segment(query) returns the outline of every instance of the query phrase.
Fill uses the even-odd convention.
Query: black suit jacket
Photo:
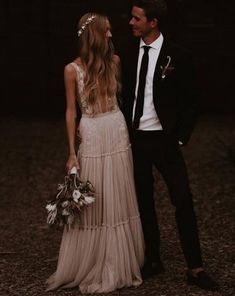
[[[170,134],[185,145],[188,141],[191,135],[195,122],[197,111],[197,106],[196,102],[197,94],[195,83],[195,72],[191,56],[186,50],[164,39],[163,43],[156,66],[153,81],[153,94],[154,106],[164,131],[168,134]],[[125,116],[130,133],[131,133],[132,111],[135,97],[136,77],[139,46],[139,40],[128,45],[124,51],[120,53],[122,66],[122,82],[123,86],[122,97],[122,109]],[[162,78],[163,70],[162,70],[167,64],[167,57],[171,57],[171,62],[165,74],[165,78]]]

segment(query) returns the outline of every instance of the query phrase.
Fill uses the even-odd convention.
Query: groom
[[[127,47],[127,53],[122,56],[123,94],[124,101],[123,106],[124,112],[130,132],[133,152],[136,188],[144,234],[146,246],[145,256],[146,258],[142,273],[143,278],[147,278],[164,270],[160,257],[160,236],[155,209],[153,194],[153,180],[152,165],[156,167],[162,175],[168,187],[171,201],[175,208],[175,216],[181,245],[187,266],[187,280],[189,284],[193,284],[207,290],[217,290],[217,285],[204,270],[201,254],[196,217],[194,211],[192,197],[190,190],[187,171],[180,147],[186,145],[191,135],[196,117],[196,95],[194,81],[194,72],[191,58],[187,51],[176,45],[169,43],[160,31],[162,19],[166,13],[167,8],[164,0],[137,0],[133,2],[130,23],[134,36],[138,37],[137,43]]]

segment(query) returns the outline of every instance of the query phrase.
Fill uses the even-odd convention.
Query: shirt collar
[[[150,46],[152,48],[157,49],[157,50],[161,48],[163,41],[164,37],[163,39],[163,36],[161,32],[159,36],[155,41],[154,40],[151,44],[147,45],[145,43],[141,38],[140,43],[139,48],[140,46],[140,48],[144,46]]]

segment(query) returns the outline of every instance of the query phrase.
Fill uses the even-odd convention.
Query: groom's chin
[[[132,30],[132,35],[135,37],[141,37],[141,36],[140,32],[136,30]]]

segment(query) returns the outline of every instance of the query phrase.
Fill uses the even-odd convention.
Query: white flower
[[[46,207],[46,208],[49,212],[57,210],[56,209],[56,204],[48,204]]]
[[[62,190],[64,188],[64,184],[58,184],[58,190]]]
[[[53,224],[55,220],[57,213],[57,209],[54,210],[56,211],[52,211],[48,214],[47,221],[48,224]]]
[[[81,206],[83,206],[84,202],[84,200],[80,199],[79,204]]]
[[[74,220],[74,216],[72,215],[69,216],[67,222],[68,220],[68,224],[73,224]]]
[[[88,204],[90,204],[94,202],[95,198],[91,196],[85,196],[84,199],[85,197],[85,202]]]
[[[73,200],[77,203],[79,199],[81,196],[81,192],[78,190],[74,190],[72,196],[73,196]]]
[[[65,209],[63,209],[62,214],[64,216],[69,216],[71,214]]]
[[[69,202],[68,201],[64,201],[62,204],[62,207],[65,208],[69,205]]]
[[[85,22],[85,23],[82,24],[80,30],[78,30],[77,35],[78,33],[78,37],[82,34],[86,27],[86,26],[90,24],[93,20],[94,19],[96,18],[96,15],[92,15],[92,16],[88,18]]]

